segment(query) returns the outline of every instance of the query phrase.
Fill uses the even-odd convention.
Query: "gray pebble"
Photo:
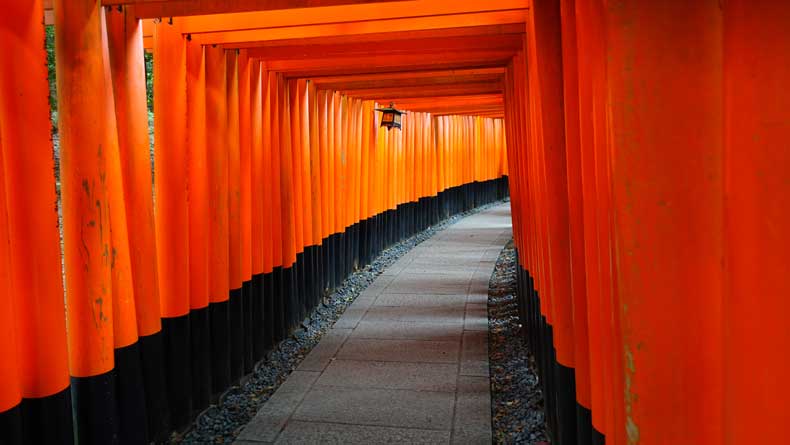
[[[490,327],[489,342],[489,356],[491,381],[493,442],[499,444],[534,444],[549,441],[545,423],[544,403],[533,355],[528,349],[524,341],[518,317],[516,286],[515,252],[511,242],[500,254],[489,284],[488,310]]]

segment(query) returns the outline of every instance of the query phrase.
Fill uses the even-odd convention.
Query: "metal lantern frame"
[[[388,107],[384,108],[378,108],[374,110],[377,111],[382,112],[382,117],[380,127],[385,127],[389,130],[393,128],[402,129],[402,115],[407,113],[405,111],[399,110],[394,107],[394,103],[391,102]]]

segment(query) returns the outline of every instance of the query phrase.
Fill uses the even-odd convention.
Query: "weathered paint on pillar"
[[[722,444],[722,305],[723,218],[722,144],[724,136],[722,98],[722,12],[718,1],[696,2],[672,1],[659,3],[610,4],[606,12],[607,71],[610,106],[610,138],[612,207],[614,211],[614,261],[618,299],[614,316],[621,319],[622,335],[620,348],[613,352],[623,358],[622,376],[625,417],[614,432],[616,443],[649,445],[671,443]]]

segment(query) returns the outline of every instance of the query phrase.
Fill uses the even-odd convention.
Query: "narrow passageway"
[[[438,233],[401,258],[364,291],[240,434],[236,443],[462,443],[491,443],[491,419],[487,344],[488,326],[486,306],[489,280],[498,254],[512,235],[509,204],[501,204],[466,218]]]

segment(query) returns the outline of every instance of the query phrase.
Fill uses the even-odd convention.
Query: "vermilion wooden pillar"
[[[14,300],[10,296],[14,295],[13,282],[12,278],[7,206],[4,180],[0,180],[0,290],[10,297],[0,299],[0,352],[5,359],[0,364],[0,378],[3,384],[0,388],[0,439],[5,443],[16,445],[23,443],[23,419],[22,409],[20,405],[22,401],[22,386],[20,376],[20,355],[18,351],[17,326]],[[0,134],[0,172],[4,172],[2,154],[2,138]]]
[[[280,169],[280,191],[282,243],[283,275],[283,296],[284,302],[283,311],[285,317],[282,335],[288,335],[295,320],[294,312],[297,295],[297,284],[295,274],[295,265],[297,258],[297,235],[295,207],[293,156],[290,121],[290,106],[288,84],[280,75],[276,75],[276,88],[275,93],[278,98],[278,105],[279,125],[276,129],[280,136],[280,150],[279,165],[274,167]]]
[[[787,408],[790,361],[786,352],[790,339],[788,324],[790,286],[788,252],[790,237],[786,228],[790,215],[790,146],[787,141],[790,130],[790,94],[786,86],[790,75],[790,7],[788,2],[727,0],[724,4],[724,116],[725,268],[723,322],[724,356],[723,443],[729,445],[745,443],[781,443],[787,441],[788,412]]]
[[[120,10],[110,9],[106,15],[107,21],[110,63],[117,129],[123,192],[128,230],[129,253],[131,264],[131,281],[130,290],[133,290],[137,330],[139,337],[139,351],[148,419],[148,438],[158,441],[169,428],[169,419],[165,395],[159,295],[153,208],[152,177],[149,147],[142,23],[126,8]],[[131,357],[137,352],[130,352]]]
[[[597,324],[599,359],[598,365],[602,387],[601,414],[603,418],[607,443],[623,443],[624,430],[623,369],[621,349],[621,331],[619,327],[618,296],[616,282],[613,234],[613,217],[611,175],[610,118],[607,113],[609,96],[607,86],[606,49],[606,6],[602,1],[587,2],[584,18],[577,20],[584,21],[586,58],[585,65],[585,79],[591,113],[588,117],[587,143],[591,152],[585,155],[583,168],[586,184],[591,184],[591,216],[595,219],[593,238],[595,245],[592,253],[596,267],[597,303],[588,305],[589,316],[588,322]]]
[[[209,168],[207,161],[206,57],[203,46],[189,40],[186,45],[187,130],[188,186],[189,235],[190,331],[193,407],[197,410],[205,408],[211,402],[211,344],[209,306],[209,227],[210,223]]]
[[[318,137],[315,141],[318,145],[318,163],[317,168],[319,173],[320,203],[321,237],[323,245],[323,249],[326,253],[324,263],[324,272],[325,276],[322,284],[325,291],[328,287],[331,272],[329,268],[329,238],[332,232],[330,226],[329,214],[330,206],[328,161],[328,157],[327,98],[327,91],[319,90],[316,91],[317,115],[315,120],[316,130]]]
[[[272,102],[269,77],[265,62],[261,61],[261,98],[262,156],[261,179],[259,189],[261,195],[263,216],[262,221],[263,264],[265,293],[264,298],[265,335],[264,342],[267,349],[273,346],[276,335],[275,328],[275,299],[281,292],[275,288],[277,275],[276,268],[279,264],[275,260],[274,256],[276,247],[280,244],[277,238],[278,233],[275,229],[276,219],[274,215],[275,209],[275,200],[277,196],[274,191],[273,145],[271,108]]]
[[[8,61],[0,70],[0,184],[1,191],[0,226],[3,296],[1,345],[3,357],[0,397],[0,443],[54,442],[61,437],[70,442],[72,430],[68,359],[61,264],[52,151],[46,61],[41,1],[8,2],[0,19],[0,51]]]
[[[189,226],[187,157],[187,99],[186,40],[176,26],[165,21],[156,24],[154,31],[154,104],[155,162],[154,166],[157,257],[159,273],[160,302],[162,318],[166,364],[166,376],[168,397],[173,423],[172,427],[179,428],[187,425],[191,417],[192,403],[191,362],[188,315],[190,306],[189,281],[189,231],[184,229]]]
[[[229,296],[231,381],[236,382],[244,373],[243,347],[244,343],[244,330],[243,315],[241,226],[240,212],[241,204],[240,130],[239,111],[239,59],[237,50],[225,50],[226,60],[226,126],[226,137],[223,142],[227,145],[216,148],[226,150],[228,155],[228,170],[227,174],[228,182],[228,198],[229,268]]]
[[[131,442],[143,442],[148,440],[143,382],[138,341],[136,313],[129,244],[127,219],[121,161],[118,144],[118,131],[114,113],[110,122],[111,139],[105,148],[107,173],[106,182],[108,190],[112,260],[111,266],[113,309],[113,342],[115,350],[116,405],[118,410],[120,437]],[[113,77],[111,71],[107,28],[110,11],[102,10],[102,41],[105,82],[110,92],[107,97],[114,112]],[[122,13],[116,12],[119,17]]]
[[[72,399],[75,423],[75,437],[79,443],[109,443],[118,435],[117,413],[115,402],[113,319],[112,277],[109,191],[107,184],[107,152],[115,142],[114,111],[111,98],[111,85],[107,83],[103,54],[101,9],[97,2],[60,2],[55,2],[55,18],[60,147],[65,268],[69,271],[66,278],[69,366],[72,379]]]
[[[298,99],[298,89],[296,80],[287,81],[286,100],[288,104],[287,128],[282,131],[288,132],[288,139],[290,146],[291,164],[290,162],[291,180],[290,185],[291,189],[294,232],[294,251],[295,255],[294,274],[294,290],[292,311],[293,325],[298,320],[303,320],[305,313],[304,301],[305,295],[305,258],[304,219],[302,166],[301,131],[302,123],[300,117],[300,103]]]
[[[624,392],[614,396],[623,397],[625,418],[614,432],[615,443],[666,444],[722,444],[722,332],[721,315],[723,241],[722,168],[722,13],[718,1],[694,2],[670,1],[659,3],[642,2],[612,6],[606,11],[608,95],[610,102],[610,135],[612,206],[614,213],[614,252],[618,305],[614,308],[622,321],[621,349],[613,353],[622,357]]]
[[[308,82],[306,86],[305,98],[309,123],[309,157],[310,161],[308,172],[310,179],[310,186],[309,201],[311,206],[312,220],[312,240],[317,249],[315,262],[318,268],[318,275],[315,279],[316,292],[322,293],[324,277],[323,252],[326,247],[324,243],[323,218],[324,213],[322,207],[323,197],[321,163],[319,113],[317,93],[314,82]]]
[[[595,45],[600,38],[595,32],[595,17],[592,2],[576,2],[576,18],[578,62],[579,126],[580,154],[580,173],[582,196],[582,209],[587,308],[590,378],[590,401],[594,444],[603,444],[602,434],[606,433],[606,406],[604,393],[607,386],[604,381],[603,370],[605,358],[602,354],[603,339],[600,313],[601,307],[601,274],[599,268],[598,222],[596,216],[597,200],[597,188],[595,172],[595,136],[593,116],[594,110],[592,76],[596,61],[600,59],[599,53],[594,53]]]
[[[313,213],[311,165],[311,123],[310,116],[311,112],[308,97],[308,85],[306,80],[300,80],[297,84],[297,97],[299,104],[299,109],[301,149],[301,168],[302,188],[303,222],[304,260],[305,297],[304,304],[304,315],[306,316],[317,303],[317,295],[316,284],[318,277],[316,266],[316,249],[321,239],[316,240],[313,236],[314,219],[317,215]]]
[[[251,372],[256,361],[253,352],[253,315],[255,311],[253,307],[252,255],[251,251],[252,223],[251,144],[251,83],[251,62],[247,54],[247,50],[240,50],[238,59],[239,109],[240,173],[239,179],[240,183],[239,192],[240,212],[240,250],[242,289],[242,307],[244,343],[243,353],[244,371],[245,375]]]
[[[581,167],[580,138],[578,63],[576,27],[575,0],[562,0],[561,5],[562,34],[565,140],[569,227],[571,288],[573,315],[576,400],[578,404],[577,419],[577,439],[580,444],[589,443],[591,439],[591,411],[589,345],[587,316],[588,312],[586,289],[582,177]]]
[[[206,159],[208,168],[209,228],[209,310],[211,330],[212,380],[212,394],[217,397],[230,383],[230,325],[228,295],[229,285],[229,236],[228,213],[228,161],[227,138],[226,57],[223,49],[215,46],[205,46],[206,116]]]
[[[251,255],[251,271],[254,287],[253,296],[253,354],[255,361],[263,357],[268,347],[266,336],[267,321],[265,315],[266,283],[264,273],[271,272],[266,270],[264,257],[265,243],[270,243],[270,237],[264,237],[264,213],[265,199],[263,117],[263,102],[265,94],[262,65],[259,61],[251,61],[250,78],[250,124],[251,128],[250,139],[250,211],[251,239],[250,243]]]
[[[294,214],[294,234],[295,252],[298,256],[300,280],[303,273],[302,264],[306,244],[304,227],[306,218],[304,202],[302,170],[303,156],[302,145],[303,141],[302,130],[303,125],[301,111],[302,105],[299,99],[299,87],[297,81],[291,80],[287,82],[288,120],[289,125],[286,129],[289,133],[291,152],[291,170],[292,178],[291,182]],[[300,299],[304,296],[299,294]]]
[[[262,201],[262,234],[263,256],[263,270],[265,274],[270,274],[273,270],[273,250],[275,242],[274,238],[272,209],[273,205],[272,184],[272,151],[271,120],[270,112],[271,104],[268,75],[264,62],[261,62],[261,132],[262,136],[261,145],[262,156],[261,179],[257,181]],[[265,295],[267,309],[270,304],[272,295]],[[267,327],[267,336],[272,333]],[[266,290],[270,292],[272,290],[267,286]],[[270,320],[269,315],[266,320]]]
[[[264,124],[264,131],[269,133],[270,172],[271,196],[270,204],[272,227],[272,241],[273,287],[273,332],[275,341],[281,340],[285,334],[284,304],[285,300],[283,282],[285,263],[284,253],[283,211],[281,187],[282,187],[281,160],[280,101],[278,78],[276,73],[268,71],[268,102],[269,106],[265,108],[264,117],[268,109],[268,118]]]
[[[527,22],[528,62],[530,89],[530,97],[536,104],[533,115],[534,130],[540,134],[538,149],[542,163],[538,180],[543,186],[545,201],[546,261],[550,262],[549,271],[542,296],[550,300],[554,342],[556,349],[556,364],[552,363],[556,393],[548,396],[556,398],[557,430],[554,437],[562,443],[576,443],[576,418],[574,373],[574,331],[573,308],[571,296],[571,265],[569,231],[569,219],[566,166],[564,105],[563,96],[563,74],[560,7],[559,0],[534,5]]]

